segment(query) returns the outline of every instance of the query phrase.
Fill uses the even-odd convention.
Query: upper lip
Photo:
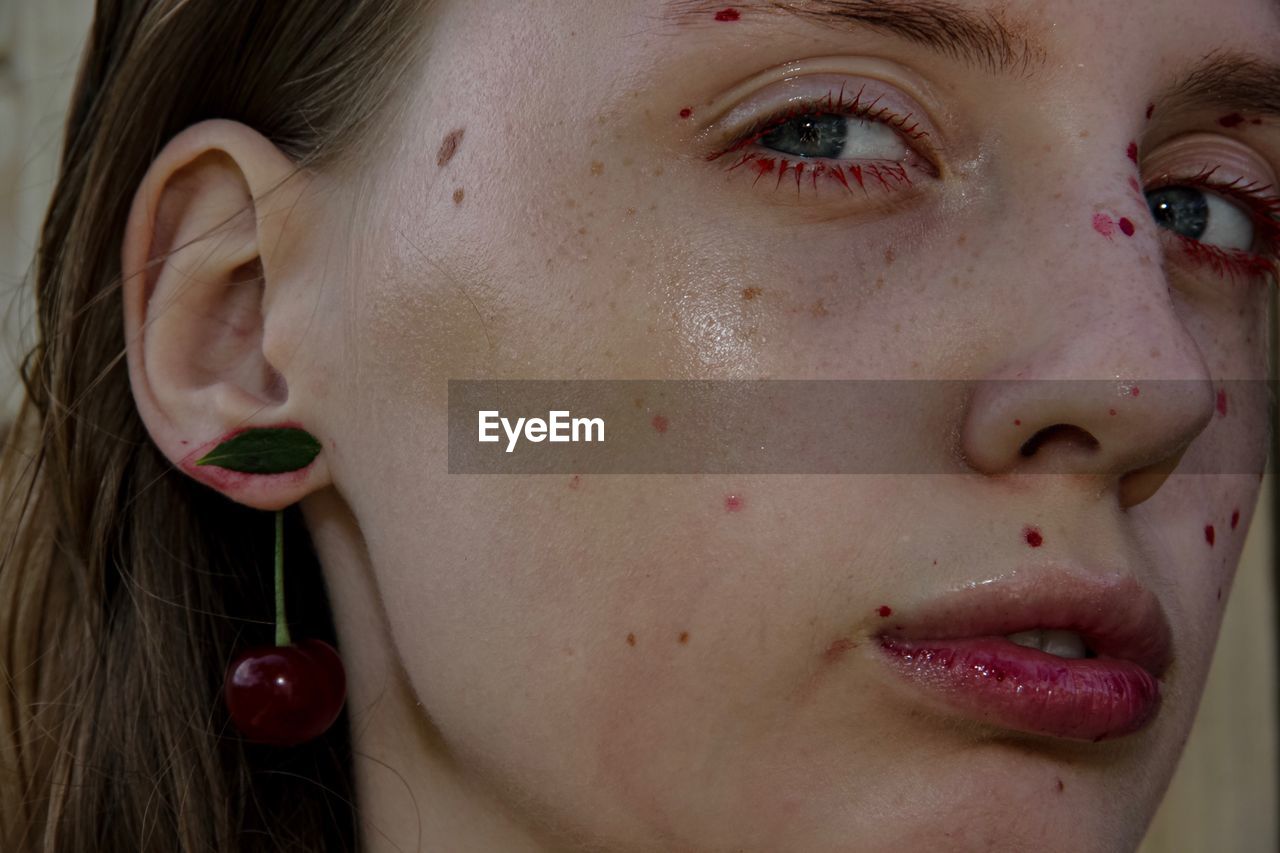
[[[1099,574],[1063,567],[1038,567],[968,584],[931,599],[901,609],[879,633],[882,637],[912,641],[998,636],[1038,629],[1056,629],[1077,632],[1098,657],[1133,661],[1158,678],[1166,671],[1172,659],[1172,639],[1169,621],[1157,597],[1133,576],[1117,574]]]

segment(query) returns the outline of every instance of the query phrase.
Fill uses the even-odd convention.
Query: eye
[[[1183,186],[1168,186],[1145,193],[1156,224],[1182,237],[1225,250],[1249,251],[1253,248],[1256,236],[1253,217],[1239,205],[1215,193],[1195,187]]]
[[[785,120],[758,138],[757,145],[794,157],[809,158],[901,161],[910,155],[910,148],[903,142],[901,134],[882,121],[874,121],[854,116],[825,113],[809,113]]]

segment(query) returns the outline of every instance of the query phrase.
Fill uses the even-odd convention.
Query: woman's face
[[[314,274],[324,295],[303,345],[317,402],[308,428],[329,440],[335,489],[304,502],[332,588],[351,690],[364,807],[385,832],[416,800],[428,839],[481,801],[502,804],[501,832],[535,834],[556,849],[731,851],[1132,849],[1158,803],[1192,721],[1257,490],[1265,449],[1265,392],[1266,375],[1268,283],[1257,255],[1274,249],[1266,202],[1280,165],[1277,75],[1261,59],[1280,55],[1280,9],[1272,0],[890,3],[823,0],[800,4],[468,0],[438,3],[389,151],[337,192],[338,225],[314,233]],[[447,473],[447,379],[946,379],[901,417],[859,425],[869,446],[908,439],[931,475],[468,475]],[[673,437],[683,426],[643,400],[631,416]],[[999,637],[1053,628],[1042,653]]]

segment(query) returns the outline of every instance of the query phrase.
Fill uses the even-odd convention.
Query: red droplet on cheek
[[[1215,542],[1215,531],[1214,526],[1210,524],[1205,526],[1204,531],[1204,535],[1207,542],[1210,546],[1213,546]]]
[[[729,495],[725,497],[724,504],[726,511],[731,512],[735,512],[740,511],[743,507],[743,499],[737,495]]]
[[[1220,117],[1218,121],[1221,126],[1229,128],[1235,127],[1241,124],[1246,120],[1238,113],[1232,113],[1227,115]]]
[[[1103,236],[1109,238],[1112,236],[1114,229],[1114,223],[1110,216],[1100,213],[1093,215],[1092,222],[1092,226],[1094,230]]]
[[[679,114],[681,118],[687,119],[691,117],[693,113],[691,108],[686,107],[681,110]]]
[[[714,20],[721,22],[728,22],[737,21],[741,18],[739,11],[731,7],[717,11],[714,16]]]
[[[1127,155],[1134,163],[1138,163],[1138,147],[1136,143],[1131,141],[1127,148]]]
[[[1228,412],[1228,402],[1226,393],[1224,389],[1220,389],[1217,393],[1217,398],[1216,407],[1219,415],[1225,417]]]
[[[1240,518],[1240,513],[1239,509],[1235,509],[1232,514],[1230,522],[1230,526],[1233,531],[1237,528]]]
[[[1133,236],[1135,232],[1135,225],[1127,218],[1123,217],[1117,222],[1121,231],[1126,236]]]
[[[880,617],[885,618],[889,617],[893,611],[888,605],[882,605],[876,609]]]
[[[1033,548],[1041,547],[1043,543],[1043,535],[1037,528],[1028,526],[1023,531],[1024,538],[1028,545]]]
[[[668,419],[664,416],[659,414],[654,416],[651,421],[651,425],[655,431],[661,434],[667,432],[669,425]]]

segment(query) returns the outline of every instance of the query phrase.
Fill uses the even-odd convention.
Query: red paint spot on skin
[[[1113,408],[1112,408],[1110,409],[1109,410],[1109,415],[1113,416],[1117,415],[1117,410]]]
[[[721,22],[730,22],[737,21],[741,18],[739,11],[733,8],[729,7],[716,12],[714,16],[714,20]]]
[[[841,637],[832,641],[830,645],[825,649],[822,656],[825,663],[829,664],[833,664],[839,660],[848,651],[856,647],[856,643],[851,638],[845,637]]]
[[[1213,546],[1215,542],[1215,530],[1213,525],[1205,525],[1204,531],[1205,539],[1210,546]]]
[[[1238,527],[1238,525],[1240,518],[1240,513],[1239,509],[1235,509],[1232,514],[1230,522],[1230,526],[1233,531]]]
[[[1217,398],[1216,407],[1219,415],[1225,417],[1228,412],[1228,402],[1226,393],[1224,389],[1220,389],[1217,393]]]
[[[669,426],[669,422],[667,418],[659,414],[654,416],[651,421],[651,425],[655,431],[661,434],[667,432]]]
[[[1043,535],[1037,528],[1028,526],[1023,531],[1024,538],[1028,545],[1033,548],[1041,547],[1043,543]]]
[[[1151,119],[1156,106],[1153,102],[1148,104],[1146,111],[1146,115],[1147,121]]]
[[[1232,128],[1241,124],[1246,120],[1238,113],[1232,113],[1227,115],[1220,117],[1218,121],[1221,126],[1228,128]]]
[[[635,646],[636,640],[634,633],[630,633],[627,635],[626,642],[631,646]]]
[[[1138,161],[1138,147],[1136,142],[1130,142],[1127,148],[1127,156],[1136,164]]]
[[[1096,232],[1109,239],[1111,238],[1114,230],[1114,223],[1110,216],[1100,213],[1096,213],[1092,219],[1092,226]]]
[[[1135,231],[1135,226],[1129,218],[1122,217],[1118,223],[1121,232],[1130,237],[1134,235]]]
[[[1140,388],[1136,386],[1131,389],[1131,396],[1135,397],[1139,396],[1140,392]]]
[[[681,632],[678,639],[679,643],[683,644],[687,644],[689,636],[688,632]]]
[[[581,476],[575,474],[569,479],[568,488],[572,490],[576,490],[580,488],[581,484]]]
[[[1014,425],[1017,426],[1021,426],[1022,423],[1020,419],[1015,419],[1014,421]]]
[[[876,609],[880,617],[885,618],[889,617],[893,611],[888,605],[882,605]]]
[[[1138,194],[1145,197],[1141,184],[1137,179],[1131,176],[1128,180],[1129,186]]]
[[[681,118],[686,119],[692,116],[693,112],[691,108],[686,107],[681,110],[679,114]]]
[[[727,495],[724,502],[726,511],[731,512],[736,512],[741,510],[743,505],[742,497],[735,495]]]

